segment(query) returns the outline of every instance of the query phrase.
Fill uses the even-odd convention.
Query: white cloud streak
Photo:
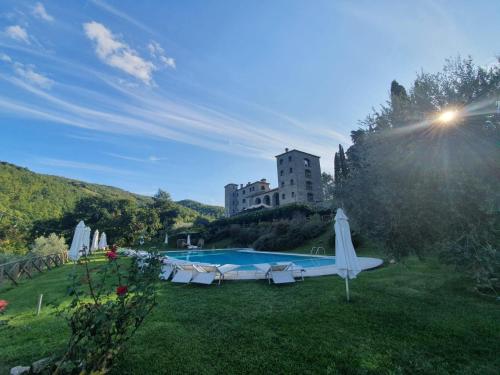
[[[80,162],[70,160],[51,158],[41,158],[36,161],[40,164],[52,167],[65,168],[84,170],[90,170],[96,172],[102,172],[108,174],[133,175],[136,175],[136,173],[131,171],[119,169],[112,167],[99,164]]]
[[[26,65],[19,62],[13,61],[11,57],[5,54],[1,53],[0,56],[0,60],[5,62],[11,65],[16,75],[20,77],[24,81],[29,84],[33,84],[42,88],[49,89],[54,85],[54,81],[42,74],[35,71],[35,67],[32,65]]]
[[[122,12],[108,4],[104,1],[98,0],[90,0],[94,5],[100,8],[117,17],[122,19],[151,34],[156,34],[152,29],[140,22],[131,17],[123,12]]]
[[[94,21],[83,24],[86,36],[95,43],[95,52],[101,61],[126,73],[133,76],[146,84],[150,85],[153,81],[152,73],[156,68],[152,62],[146,60],[139,56],[137,52],[132,49],[126,44],[113,35],[111,31],[102,24]]]
[[[32,10],[32,14],[37,18],[41,19],[48,22],[52,22],[54,21],[54,17],[49,14],[48,13],[45,8],[43,4],[39,2],[37,2],[33,8]]]
[[[12,39],[23,42],[27,44],[30,44],[30,39],[26,29],[19,25],[13,25],[6,27],[4,33]]]
[[[27,82],[38,86],[42,88],[49,89],[54,85],[54,81],[47,77],[42,74],[35,72],[33,66],[29,66],[19,63],[14,63],[14,69],[16,74],[20,77]]]
[[[172,57],[168,57],[165,52],[165,51],[158,42],[155,41],[151,41],[148,45],[148,49],[152,57],[159,61],[164,65],[170,68],[176,69],[176,65],[175,61]]]
[[[299,149],[331,158],[333,144],[338,143],[338,138],[332,133],[315,134],[288,123],[287,131],[282,131],[239,119],[219,111],[191,104],[182,104],[170,101],[165,96],[129,90],[116,83],[116,88],[129,97],[129,101],[121,101],[110,99],[97,102],[92,108],[70,101],[83,88],[73,87],[61,97],[38,89],[13,78],[5,78],[9,83],[44,101],[44,107],[20,103],[10,100],[0,100],[0,109],[28,117],[54,121],[58,123],[103,132],[134,136],[150,137],[158,140],[167,139],[189,144],[217,151],[241,156],[271,159],[286,146]],[[97,109],[101,104],[106,110]]]
[[[168,158],[162,158],[152,155],[146,158],[133,157],[131,156],[124,155],[113,153],[106,153],[106,155],[108,155],[112,157],[124,160],[133,161],[143,163],[154,163],[158,161],[168,160],[166,159]]]

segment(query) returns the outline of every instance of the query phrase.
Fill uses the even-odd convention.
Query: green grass
[[[430,259],[424,262],[411,258],[406,262],[363,273],[351,283],[352,303],[345,302],[343,279],[333,276],[314,278],[288,286],[269,286],[265,281],[228,281],[219,287],[181,286],[163,282],[160,288],[159,305],[133,339],[114,370],[113,374],[218,374],[222,373],[279,374],[482,374],[498,374],[500,367],[500,304],[493,299],[478,296],[468,291],[466,281],[458,274]],[[0,374],[8,373],[10,367],[30,362],[63,350],[68,333],[65,321],[54,314],[55,307],[45,306],[40,316],[34,316],[38,294],[44,292],[44,301],[56,305],[67,301],[65,294],[71,265],[41,275],[19,286],[0,290],[0,298],[10,301],[6,314],[0,317],[4,322],[0,327]]]

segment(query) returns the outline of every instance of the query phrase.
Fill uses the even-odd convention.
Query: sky
[[[169,192],[175,200],[192,199],[209,204],[224,204],[224,185],[231,182],[238,184],[265,178],[277,186],[275,157],[287,148],[300,150],[321,156],[322,170],[333,172],[333,155],[339,143],[349,147],[351,130],[358,128],[358,121],[387,100],[391,80],[408,86],[420,71],[435,72],[441,69],[446,58],[470,55],[480,65],[492,64],[500,53],[499,1],[358,1],[300,0],[246,1],[205,0],[173,1],[132,0],[40,1],[1,0],[0,5],[0,160],[27,167],[34,171],[119,187],[139,194],[152,195],[160,188]]]

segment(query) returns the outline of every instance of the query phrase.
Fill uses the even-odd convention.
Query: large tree
[[[447,62],[442,72],[434,74],[420,73],[408,91],[394,80],[391,85],[391,96],[388,102],[361,122],[361,128],[352,133],[353,145],[346,151],[347,175],[343,174],[340,150],[336,159],[340,164],[334,168],[342,183],[342,198],[354,224],[373,239],[378,240],[394,255],[401,256],[411,253],[423,255],[428,251],[436,253],[449,248],[460,248],[460,243],[475,244],[470,250],[480,252],[489,246],[498,249],[500,242],[500,117],[495,104],[500,98],[500,65],[487,69],[474,65],[471,59],[455,59]],[[445,111],[451,111],[444,117],[440,117]]]

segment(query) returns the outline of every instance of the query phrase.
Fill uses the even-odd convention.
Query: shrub
[[[107,372],[113,365],[115,358],[120,354],[128,340],[132,337],[156,304],[156,287],[161,264],[159,256],[151,254],[147,261],[131,258],[127,269],[123,269],[116,252],[108,251],[105,256],[109,261],[90,270],[90,259],[86,257],[81,257],[75,270],[71,290],[73,297],[71,304],[60,313],[67,318],[71,332],[66,351],[62,358],[55,363],[50,373],[69,374],[77,373],[82,374],[102,374]],[[83,275],[79,272],[78,268],[83,269]]]
[[[60,253],[67,251],[67,246],[64,238],[58,236],[54,233],[52,233],[47,237],[41,236],[35,239],[34,243],[31,248],[31,253],[38,256],[45,255]]]
[[[478,236],[470,233],[461,237],[458,241],[445,244],[445,249],[441,255],[441,259],[447,263],[454,264],[457,270],[464,272],[468,277],[474,281],[476,288],[480,291],[485,291],[497,294],[500,288],[500,252],[489,243],[486,243],[479,240]]]

